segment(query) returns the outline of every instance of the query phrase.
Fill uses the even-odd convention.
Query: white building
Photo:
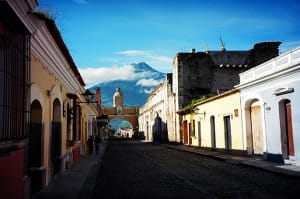
[[[175,118],[176,114],[175,110],[175,97],[172,91],[172,74],[167,74],[165,79],[163,83],[159,84],[155,89],[149,96],[147,102],[140,108],[139,119],[139,131],[144,133],[146,140],[151,141],[164,142],[168,142],[166,141],[172,142],[179,141],[179,135],[176,135],[175,124]]]
[[[282,162],[289,164],[300,165],[300,69],[300,47],[293,50],[268,61],[240,74],[240,84],[235,87],[240,89],[242,112],[243,129],[244,137],[244,146],[249,154],[253,154],[262,155],[266,159],[277,162]]]

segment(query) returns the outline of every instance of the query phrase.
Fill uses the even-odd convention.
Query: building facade
[[[235,87],[240,89],[241,97],[242,115],[245,150],[250,154],[254,154],[263,155],[265,159],[278,162],[284,162],[288,164],[300,165],[300,137],[299,133],[300,125],[299,121],[300,115],[299,107],[300,101],[300,95],[299,91],[300,87],[300,47],[268,61],[258,66],[240,74],[240,84]]]
[[[263,42],[254,45],[253,49],[246,51],[228,51],[224,49],[217,51],[197,52],[193,49],[191,53],[177,53],[174,59],[173,66],[173,78],[172,83],[173,87],[172,89],[175,95],[176,106],[175,109],[177,111],[183,108],[193,100],[209,94],[217,94],[234,88],[235,85],[239,84],[239,73],[247,70],[274,57],[278,56],[278,47],[281,42]],[[184,135],[181,131],[180,124],[177,122],[175,127],[177,134]],[[179,114],[175,120],[179,121]]]
[[[87,146],[86,146],[88,135],[93,134],[87,130],[96,128],[94,120],[98,114],[97,106],[93,103],[86,103],[90,100],[86,93],[85,84],[53,20],[42,13],[32,13],[31,19],[37,28],[32,35],[31,46],[31,80],[30,119],[31,129],[30,140],[32,140],[30,147],[30,159],[32,194],[44,187],[58,174],[64,171],[77,162],[82,154],[86,152]],[[89,124],[94,125],[89,128]]]
[[[175,107],[175,97],[172,91],[172,74],[167,74],[165,79],[164,79],[163,83],[159,84],[151,93],[148,98],[147,102],[140,108],[139,115],[139,131],[144,133],[146,140],[150,141],[159,142],[179,142],[179,135],[176,135],[175,126],[175,120],[176,116]]]
[[[37,2],[33,0],[22,1],[2,0],[0,3],[0,180],[0,188],[1,198],[10,198],[15,199],[28,197],[30,193],[27,187],[30,185],[30,169],[28,165],[29,161],[27,152],[29,148],[30,122],[30,116],[29,111],[30,103],[30,85],[31,81],[30,76],[31,67],[30,46],[30,41],[34,26],[31,21],[28,12],[30,12],[37,6]]]
[[[195,104],[188,109],[183,109],[178,112],[180,118],[179,122],[183,132],[183,144],[187,144],[191,146],[196,146],[218,150],[223,150],[229,152],[234,152],[244,154],[245,152],[243,146],[242,122],[241,117],[240,95],[238,90],[233,89],[209,98]]]
[[[2,0],[0,4],[0,77],[1,84],[0,95],[0,169],[0,177],[1,181],[0,192],[2,198],[29,198],[48,184],[58,174],[67,169],[79,159],[80,155],[85,152],[87,135],[97,130],[96,119],[99,113],[100,99],[95,103],[85,103],[89,100],[85,94],[84,82],[53,20],[42,13],[32,12],[39,3],[34,0]]]

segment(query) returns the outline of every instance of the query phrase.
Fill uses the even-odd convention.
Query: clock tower
[[[113,108],[114,106],[117,110],[117,114],[122,114],[122,110],[124,106],[124,97],[122,93],[121,94],[121,89],[118,87],[115,92],[113,98]]]

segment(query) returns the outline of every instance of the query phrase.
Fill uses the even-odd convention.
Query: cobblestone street
[[[298,194],[298,188],[300,184],[299,178],[289,177],[264,171],[254,168],[246,167],[201,156],[171,149],[157,145],[148,143],[129,141],[124,142],[110,142],[104,155],[99,174],[97,184],[94,191],[93,198],[196,198],[290,198]]]

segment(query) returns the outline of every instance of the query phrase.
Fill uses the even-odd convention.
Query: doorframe
[[[224,125],[224,130],[225,146],[225,150],[227,151],[231,151],[232,149],[232,144],[231,127],[231,115],[226,115],[223,117]]]
[[[293,130],[292,114],[292,110],[291,101],[288,99],[284,99],[279,102],[279,110],[280,128],[281,142],[282,158],[285,159],[289,159],[290,157],[295,155],[294,145]],[[290,104],[290,111],[288,114],[287,105]],[[288,122],[288,118],[290,118],[290,119]],[[289,122],[290,120],[290,125],[289,127]]]

